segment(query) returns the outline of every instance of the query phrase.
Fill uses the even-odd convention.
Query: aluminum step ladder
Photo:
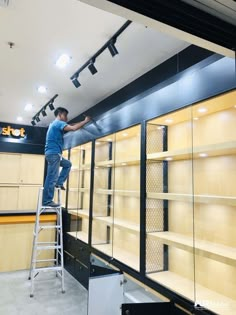
[[[31,262],[29,274],[29,280],[31,280],[31,286],[30,297],[34,297],[34,281],[39,272],[56,271],[56,276],[61,278],[62,293],[65,293],[64,282],[64,270],[63,247],[63,241],[62,218],[61,195],[61,189],[56,188],[55,192],[57,199],[57,203],[61,205],[57,207],[52,207],[42,206],[42,202],[43,188],[39,189],[36,219],[33,235],[33,244],[32,249]],[[55,230],[55,241],[43,242],[39,242],[39,236],[40,232],[47,229],[51,229]],[[40,216],[45,213],[49,213],[56,214],[57,217],[55,225],[44,225],[40,220]],[[50,259],[37,259],[41,251],[54,250],[54,258]],[[42,265],[43,263],[48,265],[43,267],[38,265]]]

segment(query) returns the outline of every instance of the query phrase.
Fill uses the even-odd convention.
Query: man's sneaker
[[[64,186],[62,185],[57,185],[54,187],[59,188],[62,190],[66,190]]]
[[[48,203],[43,205],[43,207],[60,207],[60,204],[56,203],[53,201],[52,201]]]

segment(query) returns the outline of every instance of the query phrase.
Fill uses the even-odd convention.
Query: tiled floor
[[[65,272],[65,288],[66,292],[62,295],[61,288],[61,280],[55,276],[55,272],[42,272],[36,277],[35,286],[34,297],[30,299],[30,282],[28,279],[28,271],[23,271],[10,272],[4,273],[0,273],[0,315],[77,315],[87,315],[87,290],[76,281],[69,273]]]

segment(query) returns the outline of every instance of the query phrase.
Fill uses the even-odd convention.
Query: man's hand
[[[89,116],[85,116],[84,122],[86,123],[90,121],[91,121],[91,117]]]
[[[87,116],[84,117],[86,118],[82,121],[78,123],[72,124],[65,126],[64,131],[75,131],[81,128],[88,122],[91,120],[91,117]]]

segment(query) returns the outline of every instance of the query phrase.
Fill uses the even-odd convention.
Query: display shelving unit
[[[235,208],[236,204],[236,133],[235,124],[236,116],[235,99],[236,95],[234,91],[152,120],[147,123],[146,188],[146,276],[155,281],[198,304],[202,307],[217,313],[226,315],[236,313],[236,234],[235,230],[236,218]]]
[[[88,244],[89,232],[88,233],[89,223],[89,213],[90,191],[91,162],[92,143],[90,142],[83,145],[74,148],[70,150],[70,160],[72,164],[71,173],[70,171],[68,186],[68,195],[67,208],[68,212],[71,216],[71,227],[68,233],[70,235],[76,239],[78,239]]]
[[[139,262],[140,222],[140,201],[139,203],[140,190],[140,125],[138,125],[111,135],[98,139],[95,144],[94,192],[93,201],[92,241],[92,246],[103,253],[120,261],[134,269],[139,270]]]

